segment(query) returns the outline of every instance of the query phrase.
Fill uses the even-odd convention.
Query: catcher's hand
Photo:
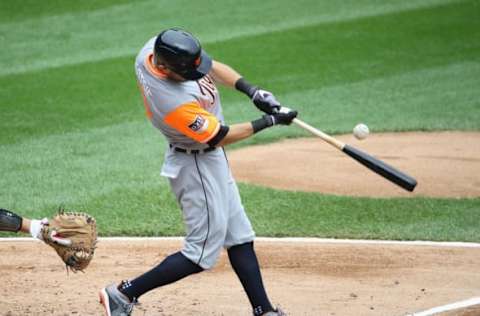
[[[88,214],[76,212],[71,212],[60,209],[58,213],[51,219],[42,221],[42,226],[40,234],[43,241],[47,244],[54,248],[58,255],[73,272],[82,271],[88,266],[93,257],[97,241],[96,220]]]

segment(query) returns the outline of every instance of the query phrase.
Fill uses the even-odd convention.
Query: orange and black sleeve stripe
[[[225,130],[216,117],[211,113],[202,108],[197,102],[191,102],[182,105],[167,114],[164,119],[164,122],[171,127],[177,130],[186,136],[195,140],[201,143],[208,143],[218,134],[221,129]]]

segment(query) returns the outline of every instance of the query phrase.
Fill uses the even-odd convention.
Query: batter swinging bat
[[[368,154],[338,140],[313,127],[306,123],[296,118],[292,120],[294,123],[322,139],[351,157],[371,170],[398,185],[408,191],[412,192],[417,184],[416,180],[410,176],[400,171],[380,160]]]

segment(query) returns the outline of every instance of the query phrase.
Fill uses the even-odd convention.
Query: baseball
[[[369,130],[368,126],[362,123],[358,124],[354,127],[353,132],[354,136],[358,139],[361,140],[366,139],[369,134]]]

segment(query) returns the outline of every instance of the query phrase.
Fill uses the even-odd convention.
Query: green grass
[[[346,238],[393,239],[414,240],[418,239],[479,241],[478,226],[480,215],[478,211],[479,199],[442,199],[420,198],[405,199],[399,198],[390,199],[372,198],[351,198],[296,192],[285,192],[251,186],[242,186],[242,195],[246,197],[257,196],[258,200],[269,196],[268,203],[255,204],[255,199],[244,199],[245,207],[249,211],[254,225],[260,235],[277,236],[308,236]]]
[[[392,199],[374,198],[354,198],[297,192],[287,192],[241,184],[240,188],[245,208],[258,235],[282,237],[289,236],[300,237],[304,236],[321,237],[374,239],[464,241],[479,242],[478,225],[480,221],[480,213],[478,209],[480,199],[468,199],[396,198]],[[166,187],[162,190],[148,188],[132,191],[128,188],[120,188],[106,194],[100,195],[83,203],[69,203],[67,206],[87,211],[96,217],[102,236],[135,235],[150,236],[177,236],[183,234],[183,225],[181,221],[181,213],[173,196]],[[40,216],[49,216],[58,205],[53,203],[39,213],[33,209],[25,213]]]
[[[50,1],[1,2],[0,7],[0,36],[3,40],[0,55],[0,188],[0,205],[32,217],[50,216],[59,204],[86,210],[97,217],[103,235],[180,235],[183,230],[180,212],[165,180],[158,175],[166,142],[146,121],[133,70],[134,55],[147,39],[166,26],[184,26],[199,36],[210,55],[233,66],[253,82],[273,91],[282,102],[299,110],[301,118],[329,133],[348,133],[357,122],[364,121],[373,131],[450,130],[480,130],[480,5],[478,1],[414,0],[408,2],[364,0],[334,4],[327,1],[302,0],[294,3],[285,0],[254,2],[236,8],[233,1],[214,2],[216,10],[209,10],[210,1],[188,2],[191,11],[185,10],[185,1],[171,2],[154,11],[157,1],[84,1],[77,3]],[[282,192],[241,184],[241,193],[257,233],[266,236],[307,236],[365,238],[456,240],[480,241],[479,199],[365,199],[296,192]],[[222,101],[227,122],[234,123],[258,118],[259,113],[246,97],[222,88]],[[307,135],[301,129],[290,127],[268,130],[231,148]],[[229,17],[230,24],[224,28],[225,16]]]
[[[374,131],[399,130],[478,129],[480,124],[479,78],[480,20],[476,18],[475,4],[469,2],[361,19],[319,24],[285,31],[238,38],[207,45],[209,53],[242,70],[248,78],[274,91],[282,102],[298,108],[301,116],[307,118],[311,124],[333,133],[346,132],[358,121],[365,121]],[[0,134],[0,143],[16,142],[25,137],[109,125],[129,120],[143,120],[141,105],[133,73],[133,57],[129,56],[79,64],[29,73],[0,77],[2,108],[5,129],[13,131]],[[223,90],[226,117],[231,123],[254,118],[258,114],[245,98],[233,92]],[[256,136],[251,142],[267,141],[287,136],[299,136],[301,132],[290,129]],[[29,115],[32,109],[38,109],[35,116]],[[261,42],[261,53],[252,53],[258,51]],[[416,31],[422,36],[412,36]]]
[[[20,1],[0,1],[0,21],[4,22],[21,21],[28,19],[37,19],[41,17],[45,17],[64,14],[77,14],[111,7],[112,6],[127,3],[131,0],[104,0],[100,1],[96,0],[71,1],[55,0],[41,1],[33,0],[24,0]]]
[[[9,74],[100,60],[134,55],[148,37],[156,35],[164,27],[181,26],[193,31],[205,43],[221,42],[232,38],[245,37],[316,24],[347,20],[449,3],[453,0],[412,0],[405,2],[394,0],[385,0],[381,2],[374,0],[345,0],[340,4],[327,1],[306,0],[288,1],[243,1],[241,7],[236,0],[204,0],[193,3],[187,0],[180,0],[161,3],[156,0],[130,1],[131,2],[110,0],[94,1],[88,0],[77,3],[55,0],[35,1],[30,0],[18,2],[1,1],[0,10],[0,34],[2,34],[2,50],[9,53],[0,54],[0,74]]]

